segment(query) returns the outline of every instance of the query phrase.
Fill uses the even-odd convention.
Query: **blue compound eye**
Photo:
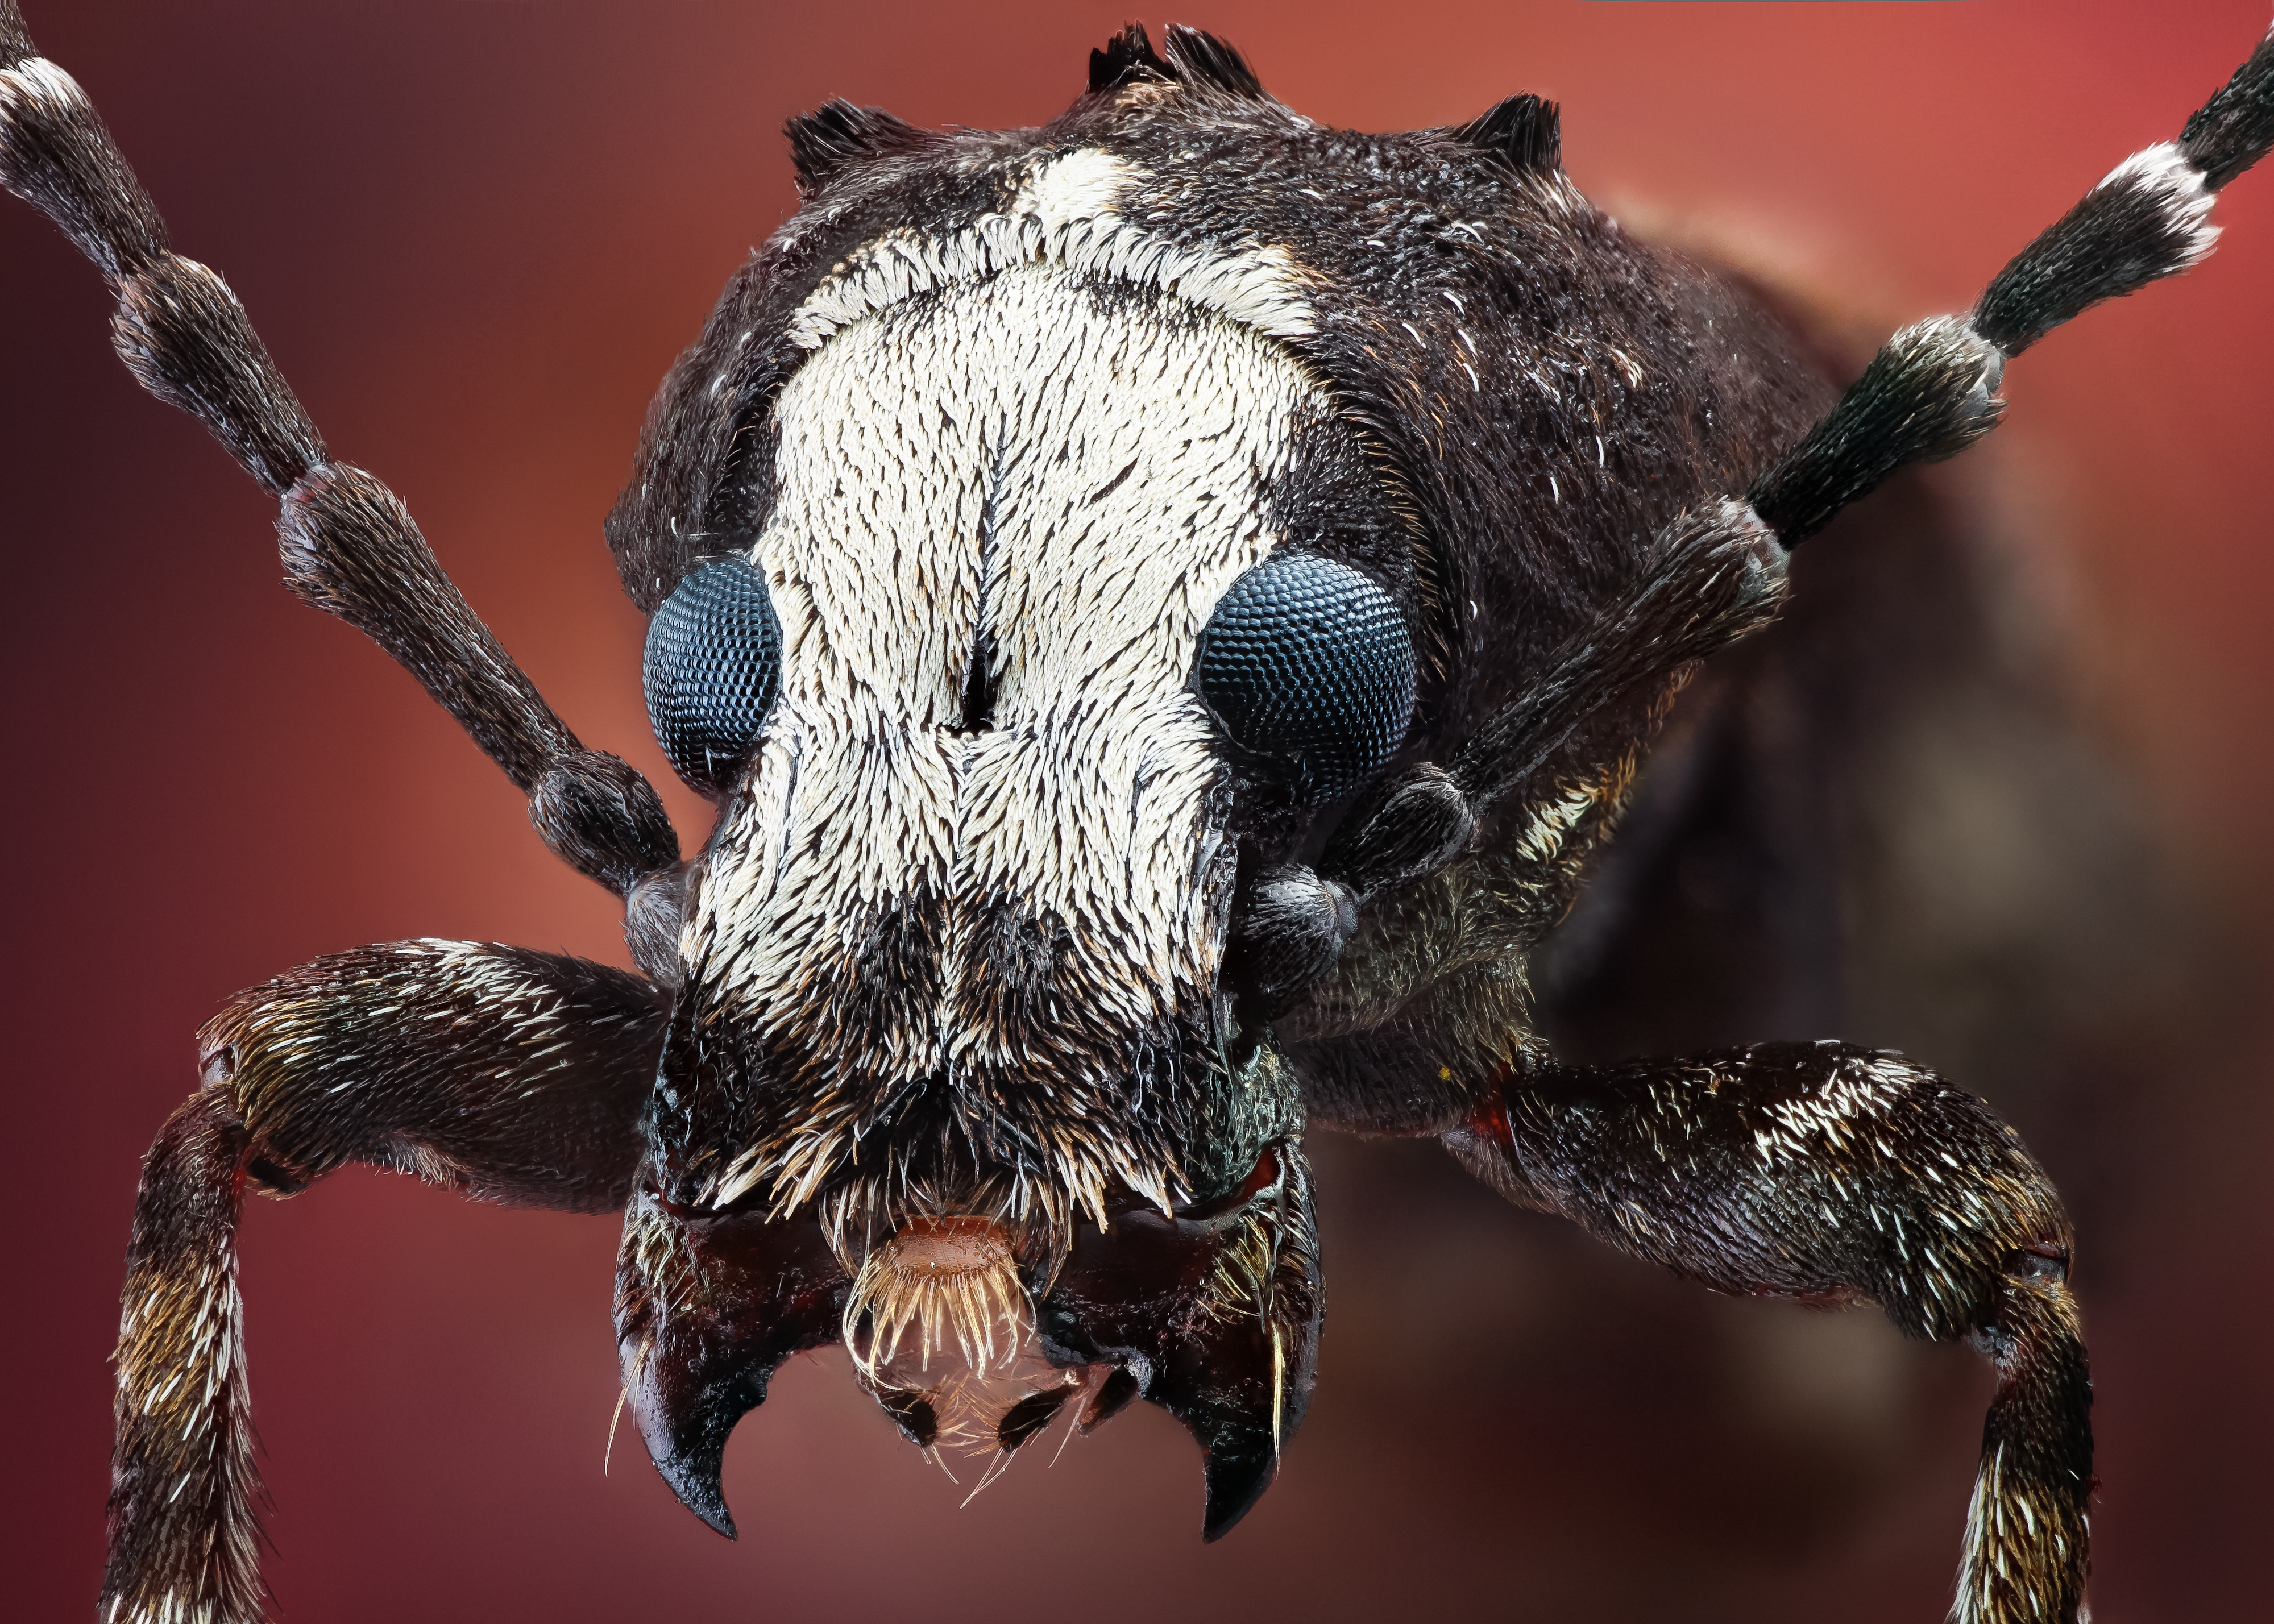
[[[1281,764],[1306,804],[1331,802],[1352,793],[1389,761],[1403,741],[1414,703],[1416,673],[1410,634],[1398,603],[1382,585],[1355,568],[1306,553],[1274,553],[1242,575],[1221,598],[1199,641],[1194,688],[1236,745]]]
[[[705,566],[685,577],[649,621],[642,677],[652,728],[672,765],[690,786],[717,794],[727,791],[747,760],[780,685],[781,635],[763,575],[746,560],[731,559]]]

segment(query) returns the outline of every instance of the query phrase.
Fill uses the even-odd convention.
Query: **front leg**
[[[117,1350],[117,1433],[102,1614],[106,1624],[179,1620],[246,1624],[261,1617],[252,1440],[237,1275],[237,1224],[245,1184],[285,1196],[350,1162],[391,1168],[508,1204],[602,1213],[625,1204],[643,1152],[640,1116],[654,1075],[667,1013],[663,996],[637,976],[574,959],[485,944],[424,941],[370,948],[320,959],[240,996],[200,1032],[201,1088],[170,1117],[148,1156],[138,1196]]]
[[[2091,1390],[2074,1300],[2067,1283],[2073,1232],[2049,1181],[2013,1131],[1981,1101],[1895,1056],[1831,1043],[1769,1044],[1687,1058],[1512,1071],[1446,1142],[1470,1168],[1521,1205],[1565,1216],[1617,1248],[1723,1291],[1824,1302],[1871,1298],[1908,1335],[1937,1341],[1965,1337],[1997,1364],[2000,1380],[1988,1416],[1953,1615],[1955,1624],[2007,1624],[2078,1619],[2089,1567],[2087,1514],[2092,1488]]]

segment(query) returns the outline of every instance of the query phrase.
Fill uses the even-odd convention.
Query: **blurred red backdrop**
[[[1317,1402],[1273,1493],[1228,1542],[1202,1548],[1193,1453],[1166,1417],[1137,1412],[1049,1466],[1027,1458],[966,1511],[825,1357],[792,1365],[728,1452],[741,1544],[723,1543],[672,1502],[629,1432],[600,1470],[614,1397],[610,1221],[499,1212],[359,1171],[249,1215],[243,1262],[257,1409],[276,1503],[268,1575],[291,1619],[926,1613],[941,1618],[1368,1617],[1426,1609],[1570,1620],[1940,1617],[1989,1378],[1963,1350],[1905,1345],[1878,1319],[1711,1299],[1484,1198],[1426,1146],[1321,1149],[1333,1300]],[[620,594],[599,535],[651,389],[732,269],[794,204],[780,120],[840,93],[925,124],[1032,124],[1070,101],[1118,4],[385,4],[26,2],[35,38],[87,85],[189,253],[224,270],[335,447],[396,485],[458,581],[571,724],[663,785],[690,845],[705,824],[648,739],[636,673],[640,620]],[[51,229],[13,204],[0,212],[0,530],[6,549],[7,839],[16,857],[4,1143],[16,1325],[1,1356],[19,1411],[0,1524],[11,1617],[85,1617],[100,1570],[116,1293],[139,1154],[192,1080],[191,1033],[231,991],[326,950],[418,934],[502,939],[623,961],[610,899],[546,857],[510,786],[373,647],[278,590],[267,502],[192,424],[143,398],[109,353],[102,286]],[[1755,5],[1222,0],[1185,19],[1233,39],[1281,97],[1322,121],[1377,130],[1453,122],[1519,88],[1564,102],[1567,165],[1593,196],[1717,228],[1887,320],[1963,307],[2005,257],[2128,151],[2170,136],[2265,28],[2266,3]],[[2274,662],[2265,480],[2274,328],[2274,175],[2253,175],[2220,204],[2227,238],[2205,267],[2057,334],[2012,371],[2010,425],[1986,450],[2043,511],[2073,574],[2101,718],[2133,751],[2189,877],[2225,916],[2236,986],[2263,987]],[[2101,1397],[2096,1608],[2104,1620],[2266,1616],[2253,1547],[2270,1513],[2268,1040],[2258,1027],[2095,1147],[2125,1187],[2123,1232],[2088,1236],[2082,1284]]]

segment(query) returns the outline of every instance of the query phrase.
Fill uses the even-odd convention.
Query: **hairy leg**
[[[2012,1130],[1979,1101],[1893,1055],[1822,1043],[1766,1045],[1686,1058],[1595,1067],[1547,1067],[1510,1078],[1447,1142],[1468,1166],[1519,1204],[1568,1217],[1612,1245],[1723,1291],[1816,1301],[1875,1300],[1906,1334],[1934,1341],[1966,1338],[1997,1364],[2000,1380],[1987,1420],[1953,1619],[1965,1624],[2077,1620],[2088,1570],[2087,1519],[2093,1478],[2089,1371],[2067,1276],[2072,1230],[2050,1183]]]
[[[123,1299],[109,1550],[102,1603],[104,1620],[238,1624],[261,1617],[253,1473],[235,1231],[245,1186],[288,1196],[349,1162],[395,1169],[500,1202],[587,1212],[616,1210],[628,1199],[643,1148],[640,1115],[651,1084],[667,1011],[661,994],[637,977],[580,960],[485,944],[424,941],[368,948],[318,960],[240,996],[200,1032],[201,1088],[170,1117],[148,1155],[138,1199]]]

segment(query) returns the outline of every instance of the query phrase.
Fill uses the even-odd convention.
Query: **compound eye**
[[[1397,601],[1373,578],[1349,566],[1306,553],[1274,553],[1243,574],[1221,598],[1199,641],[1194,677],[1199,695],[1238,747],[1280,763],[1306,805],[1333,801],[1352,793],[1387,763],[1403,741],[1415,699],[1416,673],[1410,634]]]
[[[728,791],[747,760],[779,688],[782,638],[764,577],[751,563],[738,557],[706,565],[688,575],[651,618],[644,646],[643,680],[651,727],[673,766],[690,786],[715,794]]]

